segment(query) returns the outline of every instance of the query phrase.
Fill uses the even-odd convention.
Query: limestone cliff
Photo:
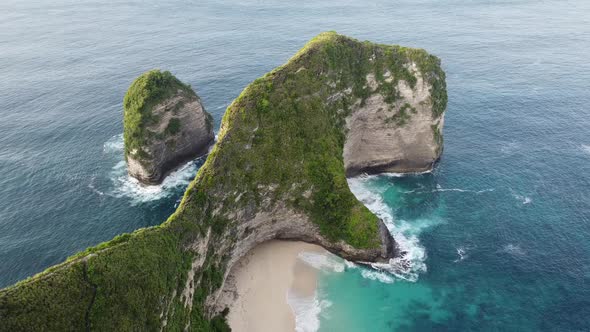
[[[446,95],[435,94],[440,89],[444,89],[444,72],[439,68],[429,72],[422,72],[415,61],[411,60],[402,65],[411,75],[411,80],[394,73],[387,66],[382,73],[369,73],[366,77],[367,85],[370,95],[363,103],[354,104],[350,115],[346,119],[347,137],[344,147],[344,160],[347,176],[353,176],[363,172],[369,173],[392,172],[406,173],[411,172],[421,172],[431,170],[443,151],[442,131],[444,122],[444,105],[446,105]],[[394,98],[375,92],[384,90],[384,85],[388,85],[387,89],[391,89]]]
[[[212,123],[212,117],[205,111],[200,99],[192,89],[175,78],[171,73],[152,70],[138,77],[129,88],[124,100],[124,124],[125,156],[130,176],[134,177],[146,184],[158,184],[168,172],[186,160],[195,158],[206,153],[214,138]]]
[[[216,304],[222,286],[231,266],[257,244],[274,238],[300,240],[316,243],[349,260],[386,262],[396,255],[395,244],[382,221],[370,212],[349,190],[344,170],[354,164],[357,172],[376,165],[392,164],[391,160],[404,160],[402,165],[423,165],[425,160],[432,162],[432,149],[440,146],[440,128],[431,127],[432,133],[425,138],[407,138],[418,152],[398,150],[400,154],[382,163],[370,148],[382,144],[388,133],[401,136],[406,125],[418,128],[432,126],[433,120],[441,117],[446,105],[444,78],[438,59],[422,50],[362,42],[332,33],[324,33],[315,38],[285,64],[251,83],[228,108],[223,119],[218,141],[186,192],[176,212],[164,224],[120,236],[111,241],[89,249],[38,275],[0,292],[0,330],[27,330],[32,326],[47,330],[181,330],[222,331],[227,328]],[[358,149],[367,150],[368,163],[352,150],[356,144]],[[361,135],[371,128],[376,131],[387,130],[385,134]],[[431,118],[424,115],[428,108],[433,111]]]

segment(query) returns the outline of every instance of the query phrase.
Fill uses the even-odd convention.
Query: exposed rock
[[[162,72],[153,70],[146,73],[137,78],[129,89],[124,101],[125,115],[125,154],[129,174],[145,184],[157,184],[162,181],[166,174],[187,160],[193,159],[206,153],[214,138],[211,116],[205,111],[200,99],[190,87],[182,83],[168,72]]]
[[[236,263],[257,245],[273,239],[294,240],[317,244],[337,255],[348,260],[358,262],[386,262],[395,255],[395,242],[383,222],[379,220],[379,237],[383,244],[375,248],[365,249],[356,248],[343,241],[331,241],[322,236],[318,226],[311,222],[305,214],[299,213],[282,204],[274,206],[270,205],[260,211],[253,216],[247,215],[246,213],[235,216],[239,222],[237,228],[231,231],[236,240],[218,242],[228,259],[225,278],[227,278],[232,266]],[[223,289],[219,288],[208,297],[206,306],[212,314],[219,312],[225,308],[217,305],[217,301]],[[224,242],[228,247],[223,246]]]
[[[444,120],[444,113],[438,114],[433,111],[432,83],[424,79],[423,75],[417,68],[415,63],[410,63],[408,68],[417,80],[412,87],[406,80],[399,80],[395,88],[398,94],[395,102],[391,103],[386,102],[382,94],[374,92],[379,90],[380,85],[390,83],[394,79],[390,71],[383,72],[384,82],[376,82],[374,73],[366,76],[367,85],[372,92],[363,104],[357,103],[353,105],[351,114],[346,118],[347,135],[343,155],[347,176],[353,176],[363,172],[370,173],[393,172],[403,173],[412,172],[421,172],[431,170],[435,163],[439,159],[443,149],[442,135]],[[443,75],[437,81],[445,79]]]

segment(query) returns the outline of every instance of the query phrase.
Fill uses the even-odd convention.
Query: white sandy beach
[[[255,248],[233,267],[226,286],[227,290],[225,297],[228,302],[234,302],[229,305],[230,311],[228,318],[229,325],[235,332],[251,331],[262,332],[269,331],[278,332],[295,330],[295,317],[293,311],[288,302],[288,294],[294,295],[300,298],[313,298],[315,292],[317,280],[317,271],[300,260],[297,255],[302,252],[326,252],[323,248],[308,243],[287,241],[270,241]]]

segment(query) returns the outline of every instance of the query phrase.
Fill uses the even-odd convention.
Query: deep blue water
[[[443,1],[431,0],[376,1],[369,4],[359,0],[293,1],[26,1],[5,0],[0,3],[0,239],[0,286],[6,286],[59,262],[75,252],[135,229],[160,223],[172,213],[188,181],[197,171],[199,160],[171,178],[161,188],[142,189],[125,177],[121,146],[123,93],[135,77],[149,68],[167,69],[195,88],[218,124],[226,107],[249,82],[282,63],[318,32],[332,30],[361,39],[424,48],[443,59],[449,94],[443,159],[432,174],[406,177],[382,177],[352,180],[358,194],[375,210],[391,219],[400,238],[415,255],[409,282],[397,277],[380,282],[355,267],[343,273],[325,271],[320,279],[319,299],[323,302],[320,331],[370,331],[483,330],[494,331],[590,331],[590,136],[590,2],[582,0]]]

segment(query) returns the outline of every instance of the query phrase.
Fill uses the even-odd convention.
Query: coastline
[[[224,286],[223,292],[219,301],[230,309],[227,319],[229,325],[234,332],[249,331],[296,331],[296,310],[292,306],[294,300],[308,302],[314,299],[317,283],[317,270],[299,259],[299,254],[303,252],[326,253],[325,249],[315,245],[303,242],[271,240],[256,247],[245,256],[232,268]]]

